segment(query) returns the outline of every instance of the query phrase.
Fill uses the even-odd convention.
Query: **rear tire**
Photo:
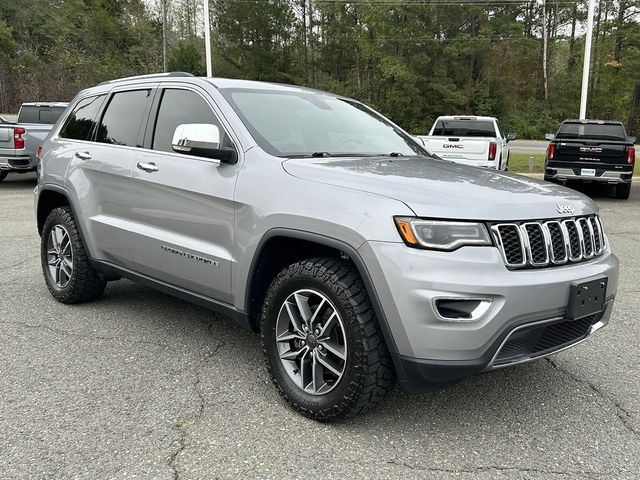
[[[268,370],[277,389],[286,402],[296,411],[312,419],[323,421],[360,414],[379,404],[396,381],[390,355],[380,331],[364,285],[356,269],[350,262],[335,258],[314,258],[295,263],[280,272],[270,286],[263,305],[261,327],[263,348]]]
[[[95,300],[101,296],[106,286],[106,282],[92,266],[82,241],[70,207],[60,207],[52,210],[48,216],[43,227],[41,243],[41,260],[44,279],[51,294],[58,302],[70,304]]]
[[[618,199],[628,199],[630,195],[631,187],[631,182],[627,183],[619,183],[616,187],[615,193],[615,197]]]
[[[1,182],[7,177],[8,173],[7,171],[0,171],[0,182]]]

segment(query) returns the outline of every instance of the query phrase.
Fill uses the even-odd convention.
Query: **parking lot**
[[[208,311],[125,280],[111,283],[100,302],[67,307],[52,300],[42,279],[33,206],[34,175],[10,175],[0,186],[0,453],[0,478],[142,478],[146,479],[281,478],[376,478],[537,479],[594,478],[637,479],[640,471],[640,326],[637,313],[640,308],[640,182],[635,183],[629,202],[596,195],[606,232],[622,264],[619,292],[610,325],[582,345],[545,360],[478,376],[444,391],[412,397],[396,389],[382,406],[364,417],[322,425],[295,414],[280,400],[265,371],[258,338]]]

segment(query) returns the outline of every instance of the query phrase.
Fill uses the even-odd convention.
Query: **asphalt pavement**
[[[286,478],[447,479],[637,479],[640,474],[640,296],[638,250],[640,246],[640,181],[634,185],[630,201],[621,201],[602,194],[595,195],[611,243],[622,264],[619,293],[610,324],[588,341],[549,359],[477,376],[441,392],[410,397],[396,388],[381,406],[366,416],[322,425],[295,414],[279,399],[265,371],[258,339],[226,318],[125,280],[110,283],[101,301],[71,307],[54,302],[42,279],[33,207],[34,176],[10,175],[0,187],[0,479],[277,479]]]

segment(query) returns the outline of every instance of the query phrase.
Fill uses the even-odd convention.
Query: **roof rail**
[[[99,85],[104,85],[133,80],[142,79],[164,78],[171,77],[194,77],[194,75],[190,73],[186,72],[169,72],[165,73],[159,73],[133,76],[111,80],[105,81],[100,83]]]

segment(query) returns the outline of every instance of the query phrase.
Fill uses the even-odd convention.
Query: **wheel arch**
[[[67,191],[61,187],[53,185],[45,185],[40,191],[38,195],[37,210],[37,226],[38,232],[41,236],[46,219],[52,210],[59,207],[68,206],[72,209],[75,218],[75,210],[71,202]]]
[[[284,228],[275,228],[268,231],[260,240],[251,264],[246,282],[245,301],[245,308],[250,320],[251,327],[255,332],[259,331],[259,324],[261,308],[266,292],[276,275],[284,268],[294,262],[308,258],[323,256],[339,256],[352,262],[362,279],[376,316],[377,322],[395,364],[397,349],[394,341],[379,297],[376,290],[371,276],[362,257],[354,247],[343,241],[320,234],[300,230]]]

